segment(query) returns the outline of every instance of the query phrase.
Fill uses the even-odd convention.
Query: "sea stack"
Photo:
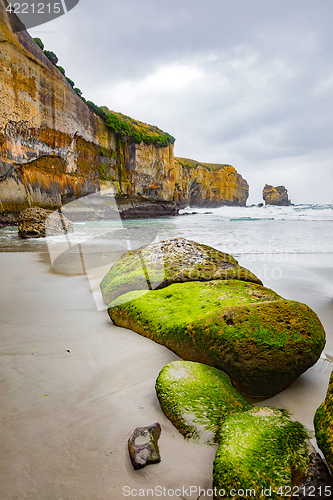
[[[291,201],[288,198],[288,191],[284,186],[280,186],[274,187],[271,185],[266,184],[263,189],[263,198],[265,202],[265,205],[270,205],[287,206],[291,205]]]

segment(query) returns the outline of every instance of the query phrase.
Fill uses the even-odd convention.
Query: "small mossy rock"
[[[232,413],[246,410],[252,407],[238,392],[233,386],[229,377],[222,371],[204,364],[181,360],[167,364],[159,373],[156,383],[156,392],[163,412],[185,438],[191,438],[203,444],[212,444],[218,441],[221,424],[226,416]]]
[[[241,499],[254,497],[261,498],[281,499],[286,497],[286,489],[302,484],[307,474],[310,463],[308,444],[308,435],[304,426],[299,422],[291,420],[287,411],[269,407],[261,407],[228,416],[221,427],[220,444],[215,457],[213,471],[213,487],[216,491],[215,499],[228,498]]]
[[[300,375],[316,362],[325,344],[325,333],[321,323],[316,314],[306,305],[282,298],[272,290],[256,284],[235,280],[216,280],[207,282],[191,282],[171,285],[164,289],[151,291],[139,297],[140,292],[131,292],[120,297],[109,306],[108,311],[110,318],[116,325],[131,329],[167,347],[183,359],[207,364],[222,370],[230,376],[238,390],[244,395],[260,397],[271,396],[286,388]]]
[[[23,238],[38,238],[60,234],[64,234],[69,232],[73,232],[73,223],[57,211],[48,210],[38,207],[34,207],[26,209],[20,213],[18,223],[18,235]]]
[[[131,460],[134,469],[138,470],[150,464],[160,463],[161,459],[158,445],[158,441],[161,434],[161,427],[158,422],[149,426],[136,428],[128,440],[128,447]]]
[[[332,474],[333,474],[333,373],[332,371],[330,378],[329,384],[325,400],[320,406],[316,412],[314,419],[315,432],[317,443],[324,455]]]
[[[219,251],[211,247],[181,238],[177,238],[156,243],[125,253],[112,267],[102,280],[100,285],[104,302],[108,305],[120,295],[136,290],[162,289],[173,283],[179,283],[191,281],[206,281],[218,279],[237,279],[262,284],[260,280],[252,273],[239,265],[236,259],[230,255]]]

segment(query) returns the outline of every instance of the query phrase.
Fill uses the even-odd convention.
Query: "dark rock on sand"
[[[179,283],[193,281],[201,281],[235,279],[262,284],[260,280],[252,273],[239,265],[236,259],[230,255],[219,251],[211,247],[181,238],[172,239],[152,244],[126,253],[112,267],[101,282],[101,289],[104,301],[107,305],[121,295],[134,290],[152,290],[164,288],[173,283]]]
[[[128,441],[128,448],[132,464],[135,470],[140,469],[150,464],[159,463],[161,460],[158,444],[158,440],[161,433],[161,427],[159,423],[155,423],[146,427],[139,427],[135,429]]]
[[[199,282],[177,283],[163,289],[150,291],[138,297],[143,291],[131,292],[120,297],[110,305],[108,311],[111,319],[116,325],[131,329],[167,347],[185,360],[201,362],[223,370],[230,376],[238,390],[245,395],[261,397],[275,394],[286,388],[300,375],[317,361],[325,343],[325,332],[317,315],[307,306],[298,302],[283,299],[273,291],[260,285],[237,280],[216,280],[207,282]]]
[[[229,377],[222,371],[204,364],[181,360],[167,364],[159,373],[156,383],[156,392],[162,409],[165,414],[185,438],[192,438],[204,444],[212,444],[218,441],[221,424],[227,415],[249,409],[253,407],[237,391],[233,386]]]
[[[20,213],[18,224],[18,235],[23,238],[37,238],[59,234],[64,234],[69,232],[73,232],[73,223],[70,221],[60,213],[56,211],[47,210],[39,207],[33,207],[26,209]]]
[[[315,432],[317,443],[324,455],[332,474],[333,474],[333,373],[332,371],[325,400],[320,406],[315,414],[314,421]]]
[[[240,499],[249,498],[263,498],[280,499],[286,497],[286,492],[293,492],[293,487],[302,483],[306,476],[309,466],[308,434],[304,426],[299,422],[291,420],[287,412],[270,407],[261,407],[230,415],[225,420],[221,428],[220,439],[220,444],[215,457],[213,471],[213,486],[219,493],[213,498],[217,499],[228,498]],[[231,491],[235,489],[235,495]],[[226,495],[221,494],[225,491]]]

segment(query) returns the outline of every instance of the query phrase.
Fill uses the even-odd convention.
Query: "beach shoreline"
[[[195,486],[210,490],[215,447],[205,447],[186,441],[161,412],[154,388],[156,377],[165,364],[178,358],[171,351],[131,331],[113,326],[105,310],[99,311],[87,276],[63,274],[53,271],[46,253],[16,253],[0,253],[1,286],[1,334],[2,380],[0,385],[2,437],[0,496],[3,500],[31,498],[35,499],[92,500],[122,499],[128,491],[149,488],[164,487],[170,490],[193,487],[184,498],[197,499]],[[329,284],[332,269],[327,258],[318,255],[289,257],[277,256],[245,254],[237,257],[242,265],[254,272],[265,273],[264,284],[286,297],[308,303],[320,317],[326,329],[328,340],[324,351],[333,354],[333,312]],[[328,359],[322,359],[279,395],[256,404],[260,406],[269,405],[287,409],[311,430],[314,413],[325,397],[330,373],[333,366]],[[161,463],[138,471],[132,469],[127,450],[127,439],[137,426],[149,425],[159,421],[163,429],[160,441]],[[212,496],[200,496],[206,500]]]

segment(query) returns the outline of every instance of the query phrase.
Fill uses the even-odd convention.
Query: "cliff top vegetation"
[[[106,106],[102,106],[101,108],[107,116],[106,123],[116,133],[132,138],[137,143],[143,142],[147,144],[153,144],[159,147],[166,147],[169,143],[173,144],[175,141],[174,137],[155,126],[144,123],[121,113],[109,110]]]
[[[205,168],[210,171],[217,171],[225,167],[230,165],[226,164],[220,164],[206,163],[202,163],[192,159],[177,157],[176,160],[184,167],[194,168],[195,169],[201,166]]]
[[[275,188],[278,192],[280,194],[284,193],[286,190],[285,186],[279,185],[281,186],[276,186]]]

